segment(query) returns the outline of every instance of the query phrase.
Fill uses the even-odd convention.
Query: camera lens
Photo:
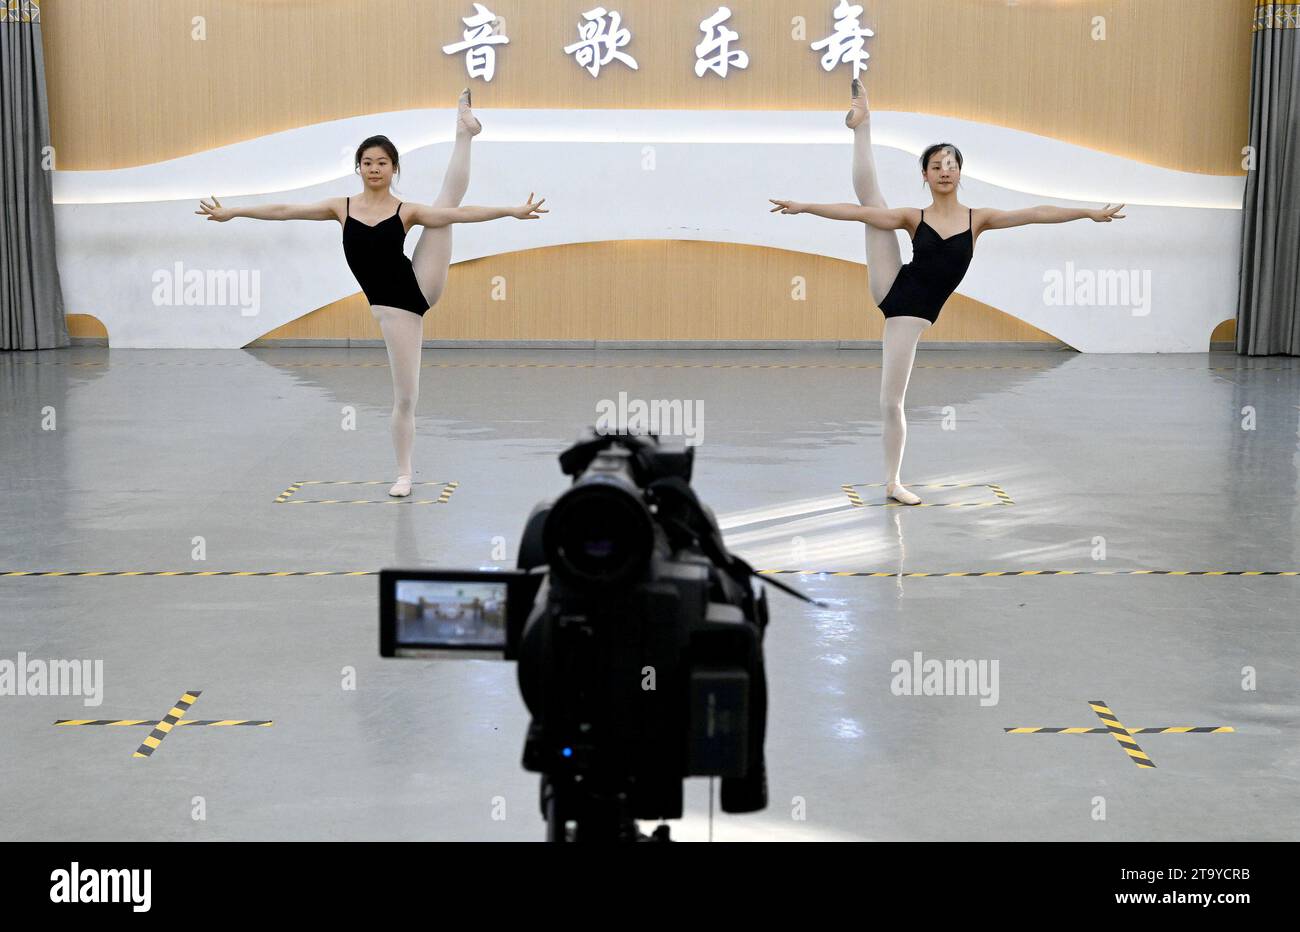
[[[604,477],[596,477],[575,486],[557,500],[547,517],[543,533],[546,552],[552,570],[586,581],[609,582],[623,580],[641,573],[648,562],[653,545],[654,533],[650,516],[639,496],[620,483]]]

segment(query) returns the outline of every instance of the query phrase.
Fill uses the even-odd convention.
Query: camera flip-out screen
[[[385,569],[380,573],[380,652],[382,656],[455,657],[477,656],[500,659],[505,655],[511,621],[518,623],[520,611],[526,617],[532,594],[524,583],[528,575],[521,571],[410,571]],[[527,604],[519,604],[527,594]]]

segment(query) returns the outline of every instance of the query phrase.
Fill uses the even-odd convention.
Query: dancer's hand
[[[511,215],[517,219],[525,220],[530,219],[539,219],[539,215],[547,213],[550,211],[540,208],[546,199],[543,198],[535,202],[533,200],[534,192],[530,192],[528,202],[524,205],[514,210]]]
[[[208,219],[219,222],[223,222],[227,221],[233,217],[233,210],[229,208],[225,208],[221,206],[215,196],[211,196],[212,204],[209,204],[201,199],[200,202],[201,209],[193,213],[202,215],[206,215]]]
[[[1117,213],[1127,205],[1122,204],[1117,206],[1108,205],[1101,209],[1092,211],[1088,214],[1095,222],[1104,223],[1108,223],[1115,219],[1125,219],[1125,215]]]
[[[769,199],[769,201],[777,206],[771,209],[769,212],[778,212],[789,215],[799,214],[804,212],[804,205],[793,201],[783,200]]]

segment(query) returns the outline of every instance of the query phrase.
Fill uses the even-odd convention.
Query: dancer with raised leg
[[[328,199],[309,205],[265,205],[248,208],[223,208],[215,196],[196,212],[220,223],[236,217],[269,220],[337,220],[341,225],[345,258],[362,289],[385,339],[392,377],[394,399],[390,425],[399,474],[388,495],[402,497],[410,495],[413,473],[414,412],[418,397],[424,313],[438,302],[447,281],[452,252],[452,224],[487,221],[501,218],[536,219],[547,212],[530,192],[527,203],[518,207],[460,206],[469,184],[471,139],[481,131],[481,125],[470,109],[470,92],[466,88],[459,99],[455,143],[440,190],[432,205],[398,201],[389,191],[395,174],[400,171],[398,150],[386,136],[373,136],[363,141],[356,151],[355,168],[366,186],[353,206],[350,197]],[[408,231],[416,226],[423,228],[411,259],[402,251]]]
[[[852,179],[859,204],[811,204],[771,199],[772,211],[787,214],[807,213],[831,219],[863,222],[866,227],[866,251],[871,295],[885,316],[880,397],[887,497],[903,504],[919,504],[921,499],[901,484],[900,473],[907,431],[904,400],[921,334],[937,320],[941,308],[961,282],[972,258],[975,240],[982,232],[1039,223],[1057,223],[1083,219],[1105,222],[1124,218],[1121,205],[1094,210],[1041,206],[1006,212],[988,208],[970,209],[960,204],[956,195],[964,160],[958,147],[944,142],[927,147],[921,158],[921,171],[933,199],[929,208],[889,208],[879,187],[870,134],[871,120],[864,85],[856,78],[852,79],[851,105],[844,122],[854,133]],[[913,261],[903,266],[896,230],[907,230],[913,241]]]

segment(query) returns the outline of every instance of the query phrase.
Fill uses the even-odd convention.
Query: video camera
[[[690,776],[721,777],[720,807],[730,813],[758,811],[767,805],[764,741],[767,696],[761,644],[769,613],[759,578],[810,602],[797,591],[756,573],[746,562],[727,552],[713,514],[690,487],[694,448],[648,435],[604,435],[591,432],[558,458],[572,485],[555,500],[536,505],[525,524],[515,571],[424,571],[385,569],[380,574],[380,653],[386,657],[488,657],[516,660],[520,691],[532,717],[523,752],[524,769],[541,774],[541,809],[550,841],[632,841],[642,839],[635,820],[681,818],[683,780]],[[668,841],[668,826],[660,826],[652,837]]]

